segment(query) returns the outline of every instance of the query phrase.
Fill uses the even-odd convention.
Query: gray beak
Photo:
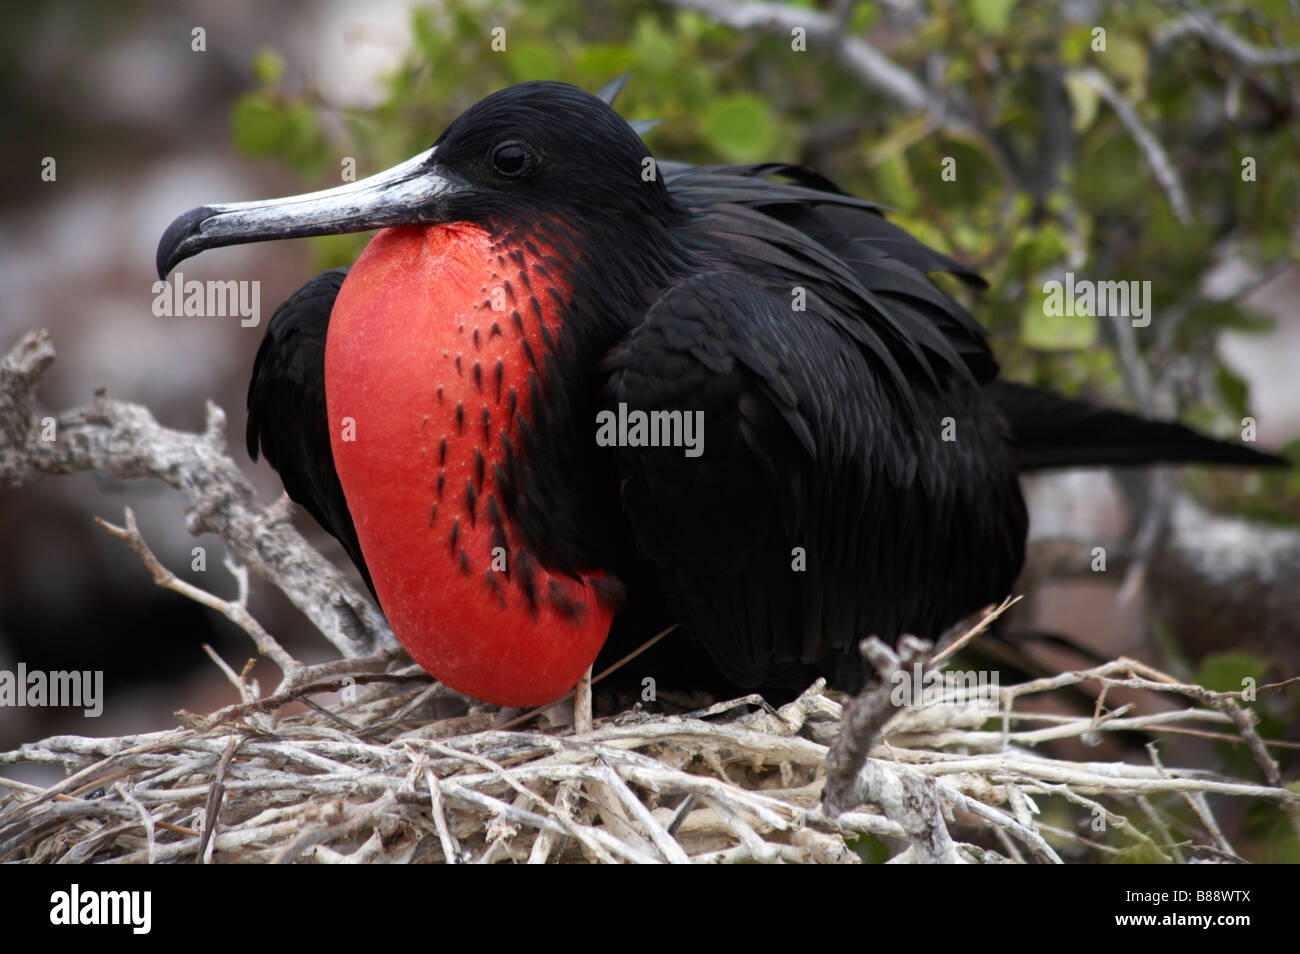
[[[209,248],[277,239],[364,231],[400,225],[435,224],[444,220],[439,213],[446,196],[468,190],[468,184],[437,169],[434,147],[392,168],[362,180],[326,190],[286,198],[198,207],[180,215],[166,229],[158,246],[156,264],[160,278],[164,278],[179,262]]]

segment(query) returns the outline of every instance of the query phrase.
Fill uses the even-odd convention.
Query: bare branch
[[[867,801],[881,807],[885,815],[905,830],[911,844],[912,858],[919,863],[961,863],[961,858],[944,822],[935,780],[867,757],[896,708],[891,698],[894,676],[899,673],[910,679],[913,666],[925,666],[932,644],[907,635],[900,640],[897,653],[874,637],[863,641],[861,652],[877,673],[865,690],[844,706],[840,737],[827,756],[827,780],[821,801],[832,817]]]
[[[223,600],[181,579],[162,565],[143,538],[138,528],[133,511],[128,507],[125,512],[125,527],[119,527],[97,517],[96,522],[112,535],[127,542],[140,558],[159,586],[177,593],[221,613],[245,630],[253,639],[261,653],[272,659],[281,670],[284,678],[281,688],[288,688],[303,668],[261,625],[247,609],[247,572],[245,568],[227,564],[239,584],[239,595],[235,601]]]
[[[0,861],[191,862],[204,846],[216,861],[312,860],[327,863],[379,860],[688,861],[696,863],[854,862],[844,839],[862,833],[909,845],[894,862],[1006,860],[954,838],[998,839],[1009,858],[1060,862],[1054,844],[1068,843],[1089,856],[1112,856],[1131,846],[1175,859],[1224,859],[1230,849],[1204,795],[1246,798],[1294,812],[1300,796],[1272,782],[1264,786],[1197,769],[1128,762],[1080,762],[1030,750],[1049,741],[1161,725],[1210,723],[1249,734],[1249,725],[1215,707],[1233,696],[1188,685],[1135,660],[1121,659],[1096,668],[1000,689],[1012,729],[1006,733],[981,729],[996,707],[944,704],[899,710],[883,727],[869,769],[887,815],[861,809],[834,815],[820,809],[827,747],[795,734],[820,720],[834,728],[843,710],[816,689],[780,711],[780,717],[723,707],[709,719],[733,713],[731,722],[630,713],[579,736],[482,728],[460,733],[461,716],[382,736],[375,729],[406,704],[409,687],[349,710],[356,732],[311,712],[260,730],[216,713],[184,730],[120,738],[54,737],[0,755],[0,763],[61,764],[71,775],[48,789],[0,777]],[[1014,701],[1082,681],[1148,689],[1192,705],[1123,717],[1013,712]],[[1039,794],[1062,801],[1078,822],[1101,816],[1120,843],[1083,838],[1077,825],[1044,825],[1030,796]],[[618,823],[581,794],[601,787],[618,808]],[[1190,819],[1163,812],[1168,803],[1190,797],[1199,809]],[[1145,832],[1130,825],[1132,815],[1159,821]],[[722,768],[720,775],[701,774],[699,759]],[[116,781],[101,798],[85,795]],[[220,804],[220,827],[210,806]]]
[[[1203,10],[1191,9],[1182,17],[1162,27],[1157,31],[1156,42],[1157,49],[1162,49],[1186,37],[1196,37],[1202,39],[1211,47],[1226,55],[1243,67],[1255,69],[1295,64],[1300,62],[1300,48],[1261,48],[1247,42],[1225,27]]]
[[[668,0],[672,5],[697,11],[719,22],[741,30],[758,30],[790,37],[792,29],[801,28],[806,31],[807,40],[828,50],[862,83],[888,97],[906,110],[927,112],[936,123],[954,134],[969,135],[977,133],[973,125],[960,108],[942,92],[926,85],[864,40],[846,33],[841,16],[770,2],[732,2],[728,0]]]
[[[225,415],[216,405],[208,403],[206,432],[197,435],[160,426],[146,407],[97,396],[91,404],[42,420],[35,415],[35,392],[42,375],[55,357],[48,333],[40,329],[24,336],[6,357],[0,370],[0,489],[17,488],[46,476],[95,471],[119,478],[155,478],[182,492],[195,507],[187,524],[192,533],[213,532],[221,537],[235,559],[278,587],[344,656],[361,656],[398,646],[387,624],[371,602],[356,591],[339,570],[315,551],[288,522],[281,508],[261,506],[252,485],[230,457],[225,435]]]
[[[1175,215],[1181,224],[1188,225],[1192,219],[1190,205],[1177,172],[1163,146],[1137,115],[1136,109],[1122,96],[1105,75],[1096,69],[1086,68],[1077,72],[1111,107],[1143,153],[1158,183],[1166,194]]]

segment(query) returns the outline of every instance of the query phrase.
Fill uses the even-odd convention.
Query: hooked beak
[[[438,169],[434,147],[409,160],[366,179],[322,191],[272,200],[201,206],[179,215],[166,229],[158,246],[156,264],[162,279],[181,261],[209,248],[269,240],[364,231],[400,225],[434,224],[445,220],[440,211],[447,196],[467,190],[469,184]]]

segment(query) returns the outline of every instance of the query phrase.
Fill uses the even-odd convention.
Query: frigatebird
[[[381,229],[352,267],[318,275],[276,310],[257,356],[248,396],[247,448],[278,470],[288,494],[344,545],[412,658],[449,686],[486,701],[513,706],[551,702],[573,686],[634,606],[651,604],[685,629],[671,653],[693,653],[725,683],[750,690],[803,688],[818,675],[847,690],[863,682],[860,638],[932,637],[1009,592],[1024,562],[1027,518],[1018,475],[1038,467],[1175,462],[1266,465],[1278,459],[1186,429],[1002,381],[980,323],[927,276],[940,270],[982,287],[980,276],[889,222],[878,205],[849,195],[818,174],[786,163],[701,167],[660,162],[605,97],[551,81],[506,87],[462,113],[428,150],[381,174],[321,192],[270,201],[202,206],[177,217],[160,240],[159,276],[203,249],[255,241]],[[698,447],[682,446],[690,422],[702,421]]]

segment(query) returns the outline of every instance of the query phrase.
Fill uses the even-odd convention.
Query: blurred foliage
[[[356,156],[359,176],[375,172],[426,147],[449,121],[484,95],[513,82],[552,78],[595,90],[621,73],[632,77],[617,106],[626,116],[663,121],[646,139],[657,155],[694,162],[799,161],[816,168],[850,191],[890,204],[893,219],[922,239],[982,269],[992,289],[970,303],[994,336],[1008,376],[1074,393],[1089,391],[1121,400],[1123,378],[1106,318],[1045,316],[1042,283],[1071,269],[1081,278],[1151,281],[1156,316],[1137,338],[1152,365],[1188,360],[1213,372],[1181,386],[1177,397],[1197,424],[1221,435],[1234,434],[1248,400],[1241,377],[1219,360],[1214,347],[1219,331],[1264,332],[1270,325],[1234,301],[1206,301],[1197,289],[1219,246],[1230,238],[1241,258],[1262,269],[1293,255],[1300,200],[1300,145],[1287,108],[1298,77],[1278,68],[1240,75],[1233,63],[1190,37],[1159,46],[1155,40],[1177,11],[1118,2],[1073,5],[1094,15],[1075,21],[1055,5],[999,0],[917,6],[916,23],[890,4],[850,3],[846,24],[914,74],[940,81],[955,102],[967,104],[979,133],[957,135],[865,88],[810,38],[806,52],[794,52],[789,37],[738,31],[661,3],[560,0],[531,4],[449,0],[413,13],[409,54],[388,81],[385,101],[369,111],[342,109],[289,82],[293,74],[272,50],[256,59],[254,88],[235,106],[233,140],[245,154],[284,161],[311,183],[328,184],[342,156]],[[1193,221],[1180,225],[1135,140],[1081,72],[1085,68],[1103,73],[1164,144],[1188,191]],[[1300,25],[1284,0],[1265,0],[1226,24],[1255,45],[1300,45]],[[346,235],[316,241],[322,266],[352,262],[366,238]],[[492,50],[492,28],[506,27],[506,50]],[[1244,157],[1254,158],[1256,182],[1241,181]],[[955,181],[941,176],[945,158],[955,159]],[[954,295],[966,292],[940,277]]]

